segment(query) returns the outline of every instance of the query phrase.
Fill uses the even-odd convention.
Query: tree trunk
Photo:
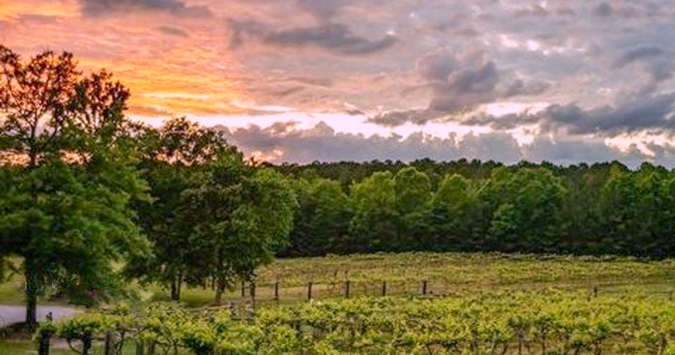
[[[214,300],[215,305],[219,305],[218,306],[222,304],[222,298],[225,288],[225,282],[224,277],[220,276],[219,276],[217,280],[216,292],[215,301]]]
[[[182,280],[182,273],[177,274],[177,278],[172,281],[171,286],[171,300],[174,301],[180,301],[180,297]]]
[[[178,277],[177,288],[176,301],[179,301],[180,299],[182,284],[183,279],[182,278],[182,272],[179,272]]]
[[[34,258],[28,254],[24,262],[25,282],[25,294],[27,302],[26,315],[26,324],[27,330],[31,333],[33,333],[36,327],[37,319],[36,315],[37,307],[37,302],[39,287],[39,281],[38,276],[35,270]]]

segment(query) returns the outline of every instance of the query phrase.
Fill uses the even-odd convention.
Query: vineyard
[[[256,303],[252,303],[248,284],[243,298],[238,287],[228,293],[226,306],[212,307],[206,303],[195,305],[147,301],[140,304],[123,302],[64,321],[43,324],[35,339],[38,344],[46,339],[51,343],[51,354],[159,355],[256,354],[507,354],[675,354],[675,304],[672,283],[675,271],[671,261],[645,261],[629,258],[545,256],[493,254],[452,254],[409,253],[280,260],[268,267],[258,270]],[[186,297],[210,299],[212,290],[199,287],[186,290]],[[271,284],[281,284],[281,302],[273,302]],[[314,287],[311,301],[307,301],[306,287],[312,281]],[[352,288],[348,299],[344,295],[346,280]],[[421,280],[428,280],[426,294],[421,293]],[[387,297],[382,297],[380,285],[387,283]]]
[[[112,350],[135,348],[139,354],[430,354],[675,354],[675,304],[671,299],[650,295],[634,287],[620,296],[561,291],[552,289],[540,292],[486,292],[469,296],[438,299],[374,298],[309,302],[300,304],[256,309],[234,307],[216,310],[203,309],[191,311],[157,303],[138,313],[122,306],[110,311],[84,315],[55,325],[48,324],[40,331],[67,340],[74,350],[82,351],[83,346],[90,348],[93,341],[106,339]]]

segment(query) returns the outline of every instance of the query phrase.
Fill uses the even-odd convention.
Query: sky
[[[85,70],[107,69],[132,90],[129,117],[156,125],[169,118],[183,116],[223,130],[227,138],[248,156],[271,162],[402,160],[429,158],[437,160],[476,159],[515,163],[522,160],[568,165],[618,160],[632,167],[646,161],[675,168],[675,0],[577,0],[555,1],[501,0],[0,0],[0,42],[27,57],[48,49],[72,52]]]

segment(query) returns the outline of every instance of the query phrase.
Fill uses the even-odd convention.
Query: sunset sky
[[[228,138],[249,156],[274,162],[296,162],[387,159],[407,161],[427,157],[438,160],[491,159],[508,163],[545,160],[560,164],[619,160],[633,167],[644,160],[675,167],[675,0],[578,0],[556,1],[503,0],[0,0],[0,43],[28,56],[47,49],[73,52],[84,69],[107,68],[132,91],[129,115],[155,125],[170,117],[183,116],[226,129]]]

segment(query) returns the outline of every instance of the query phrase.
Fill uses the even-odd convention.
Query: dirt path
[[[25,318],[26,307],[22,306],[16,306],[0,305],[0,329],[11,324],[23,322]],[[78,309],[70,307],[60,306],[38,306],[37,311],[37,316],[38,320],[44,320],[48,313],[52,313],[53,319],[56,320],[66,318],[80,312]]]

